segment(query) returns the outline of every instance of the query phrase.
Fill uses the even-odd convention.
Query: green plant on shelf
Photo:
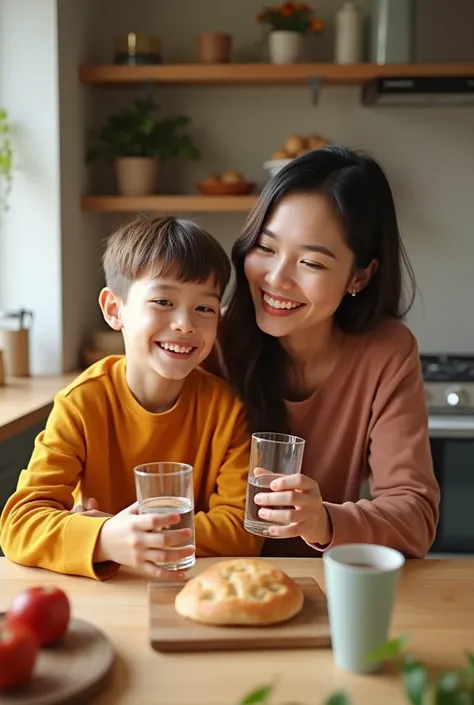
[[[4,210],[8,210],[8,200],[11,192],[13,179],[12,170],[13,172],[13,154],[11,134],[11,125],[9,119],[8,113],[4,108],[0,108],[0,199],[0,208]]]
[[[405,636],[388,642],[370,657],[377,661],[387,662],[392,661],[397,665],[407,703],[411,705],[474,705],[474,652],[466,651],[467,664],[463,667],[442,672],[435,680],[430,679],[427,666],[410,653],[402,651],[407,640]],[[254,689],[241,700],[238,705],[273,705],[273,696],[277,682],[273,682]],[[321,705],[353,705],[349,694],[343,691],[332,693]],[[308,703],[299,703],[293,701],[279,705],[311,705]]]
[[[110,161],[117,157],[157,157],[163,162],[172,157],[191,160],[197,160],[201,158],[200,152],[195,145],[190,134],[185,131],[191,123],[191,119],[186,116],[167,117],[159,120],[156,112],[161,108],[150,98],[142,99],[136,98],[131,108],[123,107],[117,112],[109,116],[104,125],[97,131],[92,131],[90,135],[93,145],[88,149],[86,157],[87,163],[102,160]]]

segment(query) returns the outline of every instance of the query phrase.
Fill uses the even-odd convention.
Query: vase
[[[122,195],[133,196],[149,195],[154,193],[156,189],[157,163],[157,159],[145,157],[120,157],[115,160],[115,166],[118,190]]]
[[[395,63],[409,63],[413,61],[413,39],[415,6],[413,0],[372,0],[370,40],[370,60],[378,64]]]
[[[302,39],[303,35],[295,31],[272,31],[269,35],[269,54],[270,62],[274,64],[290,64],[298,61],[301,55]]]

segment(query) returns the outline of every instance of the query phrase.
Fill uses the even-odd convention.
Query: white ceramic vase
[[[268,38],[269,44],[269,54],[270,62],[274,64],[289,64],[297,62],[301,55],[301,51],[303,35],[301,33],[293,31],[271,31]]]
[[[122,195],[133,196],[149,195],[154,193],[156,189],[157,167],[157,159],[153,158],[137,157],[120,157],[115,160],[115,166],[118,190]]]

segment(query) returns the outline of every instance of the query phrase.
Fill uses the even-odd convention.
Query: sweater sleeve
[[[111,577],[119,567],[111,563],[93,564],[92,559],[96,542],[102,526],[108,518],[83,516],[71,512],[74,502],[73,494],[80,481],[86,453],[85,436],[81,414],[67,396],[59,394],[56,398],[44,431],[38,435],[28,468],[21,473],[16,491],[8,500],[2,513],[0,524],[2,550],[10,560],[23,565],[44,568],[61,573],[72,574],[100,579]]]
[[[209,497],[209,510],[197,512],[195,516],[195,534],[197,555],[202,557],[219,556],[253,556],[259,554],[263,541],[256,536],[246,531],[244,527],[244,518],[247,486],[250,442],[248,429],[243,410],[241,410],[234,425],[231,441],[223,463],[219,470],[215,489]]]
[[[368,458],[370,470],[369,483],[371,500],[362,499],[357,502],[347,502],[340,504],[325,502],[333,530],[332,542],[324,550],[338,544],[359,542],[383,544],[397,549],[409,557],[424,557],[434,540],[438,520],[440,492],[433,470],[428,433],[428,422],[424,391],[416,341],[410,335],[410,348],[403,358],[394,355],[379,384],[373,404],[369,436]]]

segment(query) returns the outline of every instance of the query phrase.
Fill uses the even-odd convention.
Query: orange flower
[[[286,6],[283,6],[281,9],[281,15],[284,16],[290,16],[294,14],[294,10],[290,7]]]
[[[260,23],[263,21],[265,14],[264,12],[261,12],[256,15],[256,20],[259,24]]]
[[[314,32],[318,32],[322,30],[324,25],[322,21],[318,19],[312,19],[310,23],[310,30]]]

